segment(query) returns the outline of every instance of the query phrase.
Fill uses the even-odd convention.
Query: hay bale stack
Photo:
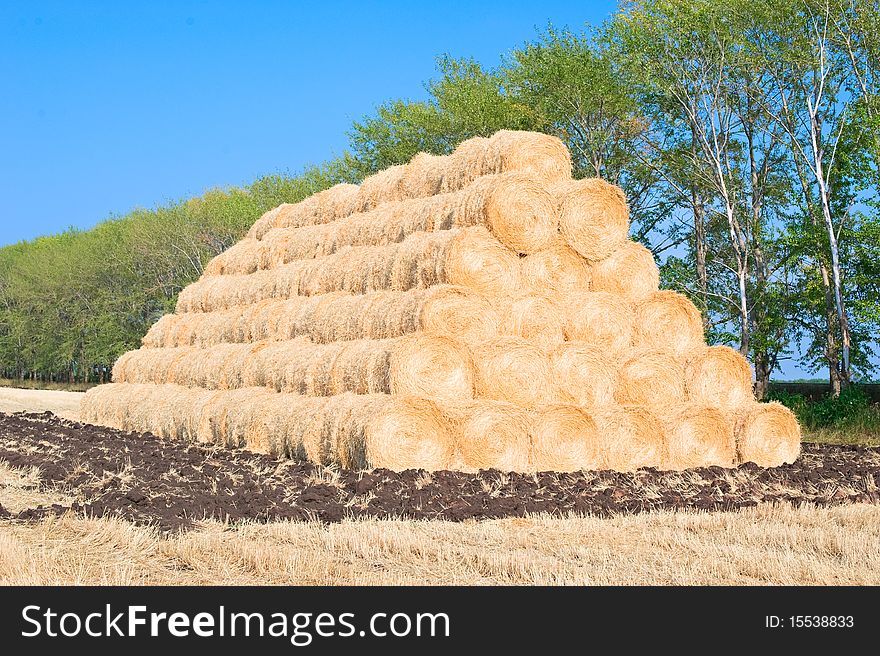
[[[794,462],[800,452],[801,430],[796,418],[789,409],[777,402],[753,403],[740,406],[735,413],[735,428],[737,455],[740,463],[752,462],[764,467],[774,467]]]
[[[454,438],[439,408],[430,400],[382,395],[364,395],[346,394],[322,398],[277,393],[264,388],[249,388],[216,392],[170,385],[114,384],[95,387],[85,395],[81,410],[85,422],[96,421],[123,430],[151,432],[161,437],[214,443],[226,446],[243,446],[256,451],[274,455],[305,453],[310,461],[321,464],[339,463],[350,468],[385,467],[398,470],[419,467],[433,470],[449,468],[455,451]],[[168,413],[155,412],[158,405]],[[289,425],[280,419],[294,420]]]
[[[358,204],[359,186],[350,184],[341,183],[313,195],[297,203],[286,203],[263,214],[247,233],[247,238],[261,239],[268,231],[278,227],[298,227],[328,223],[337,219],[349,215],[355,211]]]
[[[604,260],[626,243],[629,229],[629,211],[624,193],[619,187],[610,184],[599,178],[588,178],[557,183],[553,190],[559,209],[561,235],[571,248],[585,258],[594,261]]]
[[[493,468],[508,472],[529,472],[530,454],[530,435],[531,419],[528,411],[516,405],[502,401],[480,400],[466,403],[442,403],[441,409],[455,438],[456,444],[456,457],[455,468],[467,471],[474,471]]]
[[[772,466],[796,458],[800,429],[784,407],[754,404],[748,362],[727,346],[705,346],[700,312],[682,294],[660,290],[657,265],[648,249],[627,239],[629,210],[621,190],[599,179],[572,181],[570,155],[558,139],[531,133],[506,131],[465,141],[449,155],[419,154],[409,162],[378,172],[357,185],[337,185],[294,204],[284,204],[262,215],[244,239],[210,262],[200,280],[180,292],[176,312],[159,320],[143,339],[141,349],[122,355],[113,368],[114,383],[87,394],[83,415],[94,421],[173,438],[252,448],[266,453],[344,467],[499,469],[510,471],[661,468],[676,469],[750,461]]]

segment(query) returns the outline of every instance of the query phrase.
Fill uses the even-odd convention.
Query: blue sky
[[[111,215],[193,195],[215,186],[245,184],[268,172],[297,171],[345,149],[348,126],[390,97],[424,97],[423,82],[434,74],[435,57],[445,52],[495,65],[501,54],[533,37],[549,23],[577,28],[604,20],[614,8],[615,2],[502,1],[433,3],[405,2],[203,2],[156,0],[149,2],[0,2],[0,191],[4,200],[0,214],[0,246],[74,226],[89,227]]]

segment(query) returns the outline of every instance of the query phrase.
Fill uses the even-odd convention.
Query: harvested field
[[[611,518],[534,516],[473,522],[349,520],[329,525],[285,522],[235,525],[209,521],[190,532],[168,535],[116,519],[82,519],[70,515],[31,523],[0,520],[0,584],[24,585],[554,585],[880,585],[880,506],[859,504],[827,508],[766,504],[736,512],[663,511]]]
[[[457,521],[538,515],[608,517],[658,511],[729,511],[772,502],[829,506],[853,503],[880,504],[880,448],[806,444],[796,463],[768,469],[747,464],[733,470],[714,467],[664,473],[649,468],[626,473],[608,471],[564,473],[511,474],[490,470],[477,473],[374,470],[359,472],[279,460],[239,449],[213,449],[161,440],[148,434],[125,433],[107,428],[77,424],[48,415],[0,415],[0,467],[30,484],[11,485],[0,481],[0,514],[7,520],[31,521],[72,512],[76,515],[107,516],[152,525],[165,532],[193,528],[202,520],[271,522],[281,520],[335,522],[350,519],[425,519]],[[41,492],[52,493],[50,499],[39,501]]]
[[[84,394],[80,392],[73,392],[49,390],[25,389],[6,387],[0,387],[0,413],[35,412],[43,412],[48,411],[58,416],[66,419],[75,420],[79,419],[79,405]]]

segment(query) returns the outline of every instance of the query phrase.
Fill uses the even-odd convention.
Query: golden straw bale
[[[796,418],[790,410],[778,402],[762,403],[754,402],[742,406],[735,412],[735,430],[738,459],[740,463],[753,462],[763,467],[775,467],[787,463],[793,463],[800,453],[801,431]]]
[[[543,293],[554,292],[561,295],[571,292],[588,292],[591,287],[591,264],[558,238],[550,247],[531,254],[521,260],[523,284],[536,292]]]
[[[634,305],[635,318],[634,322],[633,341],[635,346],[667,349],[682,354],[704,345],[703,325],[700,312],[688,298],[678,292],[663,290],[649,295]]]
[[[452,465],[455,469],[470,471],[485,469],[497,469],[507,472],[529,472],[529,446],[530,416],[528,411],[515,405],[500,401],[480,400],[466,403],[445,403],[440,406],[456,440],[456,457]]]
[[[512,294],[521,287],[519,274],[520,268],[517,256],[506,248],[481,225],[459,231],[451,241],[445,259],[445,282],[456,286],[465,287],[490,296]]]
[[[612,404],[618,383],[619,369],[617,361],[605,348],[582,342],[565,342],[556,348],[550,355],[553,376],[564,401],[588,408]]]
[[[116,361],[113,366],[111,374],[111,379],[115,382],[124,382],[126,378],[126,368],[128,363],[135,355],[138,351],[129,351],[122,354]]]
[[[659,270],[651,252],[641,244],[633,241],[624,241],[610,256],[592,264],[592,290],[603,291],[618,295],[632,301],[638,301],[657,291],[659,287]]]
[[[655,410],[658,417],[664,425],[668,448],[667,459],[662,465],[662,469],[679,470],[697,467],[719,466],[729,468],[736,465],[736,448],[733,422],[729,416],[719,409],[692,402]]]
[[[754,401],[752,386],[752,373],[749,363],[741,353],[727,346],[700,346],[687,353],[685,382],[689,397],[694,400],[713,407],[734,408]]]
[[[625,196],[620,188],[596,177],[580,180],[565,181],[554,185],[553,192],[559,207],[560,233],[572,249],[588,260],[599,261],[608,257],[627,240],[629,228],[629,211]]]
[[[572,169],[570,154],[564,143],[557,137],[536,132],[501,130],[491,136],[489,146],[490,158],[497,162],[497,168],[499,172],[516,171],[551,182],[570,178]]]
[[[662,424],[653,413],[646,409],[636,406],[608,406],[589,411],[597,426],[600,446],[600,451],[603,455],[603,468],[619,471],[630,471],[645,467],[659,467],[668,460],[665,431]]]
[[[473,137],[460,143],[451,154],[444,158],[445,167],[441,192],[446,193],[458,191],[469,185],[483,175],[499,173],[500,167],[498,162],[491,162],[489,149],[490,141],[487,137]]]
[[[505,336],[472,346],[476,373],[476,394],[477,398],[507,401],[523,407],[533,407],[543,404],[559,401],[559,393],[553,380],[548,356],[537,347],[520,338]]]
[[[399,189],[398,194],[401,198],[410,199],[433,196],[442,193],[446,157],[434,155],[424,152],[420,152],[414,156],[406,166],[399,182]]]
[[[455,452],[455,439],[441,411],[433,401],[414,397],[404,398],[391,396],[383,399],[380,407],[373,413],[364,429],[365,457],[365,466],[376,468],[381,467],[399,471],[407,469],[445,470],[450,468]],[[353,461],[349,466],[357,464]]]
[[[531,434],[531,468],[536,471],[564,471],[597,470],[602,468],[603,458],[599,451],[599,442],[596,424],[592,417],[581,409],[571,405],[556,404],[541,407],[534,412]]]
[[[495,237],[507,247],[518,253],[533,253],[550,246],[558,234],[558,217],[552,197],[541,182],[518,173],[509,173],[498,176],[487,176],[479,179],[462,192],[460,201],[461,205],[457,211],[460,215],[480,218]]]
[[[399,395],[429,397],[433,399],[466,399],[474,397],[475,377],[473,358],[468,348],[456,341],[445,336],[420,334],[396,339],[391,347],[388,367],[391,393]]]
[[[204,269],[204,275],[209,276],[228,274],[246,274],[271,267],[270,252],[261,241],[246,237],[212,259]]]
[[[686,400],[683,359],[665,350],[646,348],[637,348],[621,356],[621,366],[618,373],[618,383],[615,393],[615,399],[620,405],[667,406],[678,405]]]
[[[356,211],[364,211],[375,208],[382,203],[389,201],[400,200],[400,194],[402,190],[402,182],[407,166],[402,164],[392,166],[371,175],[364,179],[360,186],[355,203]]]
[[[570,341],[582,342],[603,348],[612,355],[627,349],[631,346],[634,319],[631,305],[627,301],[608,292],[583,292],[557,296],[557,305],[563,308],[566,338]]]
[[[527,294],[511,300],[506,306],[501,322],[501,330],[502,334],[521,338],[537,346],[545,352],[549,352],[565,341],[564,324],[564,312],[550,298],[541,294]]]

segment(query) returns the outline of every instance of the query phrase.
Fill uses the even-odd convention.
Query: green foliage
[[[845,432],[880,433],[880,405],[871,403],[864,389],[856,384],[843,389],[839,397],[828,396],[814,402],[809,401],[802,394],[786,392],[779,390],[771,391],[768,400],[776,400],[791,409],[797,416],[803,427],[809,431],[817,431],[826,429]]]
[[[0,377],[71,382],[97,381],[106,377],[113,362],[122,352],[137,347],[146,331],[162,315],[173,310],[180,290],[200,276],[207,261],[239,240],[261,214],[283,202],[295,202],[344,179],[342,164],[335,161],[323,167],[308,169],[298,177],[267,176],[242,189],[210,190],[202,196],[150,210],[140,209],[109,220],[88,231],[72,231],[0,248]]]

